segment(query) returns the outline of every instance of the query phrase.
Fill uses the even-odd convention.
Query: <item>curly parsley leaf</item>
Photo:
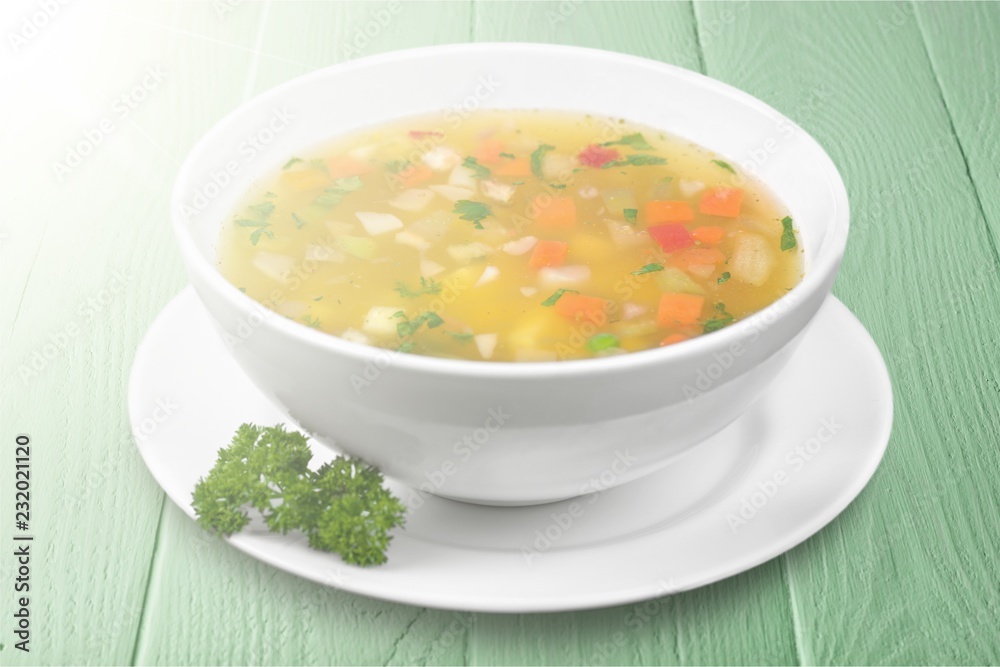
[[[733,323],[735,319],[734,316],[726,311],[724,303],[717,303],[714,308],[718,311],[717,315],[705,322],[703,329],[703,333],[709,333],[725,327]]]
[[[473,171],[473,177],[477,179],[485,179],[490,177],[491,173],[490,169],[480,164],[476,158],[472,157],[466,157],[463,162],[463,166]]]
[[[338,205],[342,201],[345,196],[362,188],[363,184],[362,180],[357,176],[352,176],[335,180],[333,185],[324,189],[323,193],[316,198],[315,203],[325,207],[332,207]]]
[[[639,269],[630,273],[633,275],[641,275],[664,270],[664,266],[660,264],[656,263],[651,263],[645,265]]]
[[[400,295],[406,298],[414,298],[425,295],[437,294],[441,292],[441,284],[434,280],[433,278],[429,279],[422,277],[420,279],[420,288],[416,290],[409,289],[405,283],[401,281],[397,281],[395,289]]]
[[[625,208],[623,211],[625,221],[631,224],[636,223],[638,210],[634,208]]]
[[[215,465],[206,477],[199,480],[193,492],[192,503],[199,524],[212,533],[228,536],[241,530],[249,523],[248,506],[258,510],[271,531],[283,533],[298,529],[306,534],[309,546],[319,550],[338,553],[346,563],[363,566],[385,563],[392,529],[403,524],[405,509],[400,500],[383,487],[383,476],[377,469],[354,457],[340,457],[312,472],[308,466],[312,456],[306,437],[299,433],[286,431],[283,425],[264,427],[246,423],[239,427],[230,444],[219,450]]]
[[[574,293],[580,293],[576,290],[560,288],[558,289],[550,296],[541,303],[542,306],[547,307],[551,307],[555,305],[557,301],[561,298],[563,294],[567,292]]]
[[[712,159],[711,162],[735,175],[736,171],[727,162],[716,159]]]
[[[728,281],[731,277],[731,272],[723,272],[717,280],[717,284],[721,285]]]
[[[601,167],[605,169],[615,167],[630,166],[662,165],[667,163],[666,159],[659,156],[644,154],[627,155],[624,159],[606,163]]]

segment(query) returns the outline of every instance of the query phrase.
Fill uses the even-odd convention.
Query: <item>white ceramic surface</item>
[[[443,496],[490,504],[536,503],[575,496],[609,480],[614,485],[648,474],[737,419],[777,375],[830,290],[844,250],[848,226],[848,202],[840,176],[820,146],[800,128],[763,103],[718,81],[669,65],[609,52],[551,45],[479,44],[427,48],[361,59],[306,75],[253,99],[220,122],[193,150],[180,172],[174,194],[174,222],[181,252],[193,285],[247,376],[294,420],[328,444],[335,442],[412,485],[427,484]],[[756,172],[791,210],[806,252],[806,279],[783,298],[755,316],[713,334],[670,347],[603,359],[527,364],[472,362],[387,353],[330,336],[265,311],[219,275],[214,259],[219,226],[254,179],[278,167],[288,156],[337,134],[396,117],[445,109],[440,126],[447,128],[472,107],[578,109],[640,122],[684,136]],[[626,468],[617,455],[626,446],[634,457]],[[481,447],[467,461],[470,437]],[[766,160],[752,162],[766,144]]]
[[[232,545],[272,565],[320,583],[379,598],[432,607],[502,612],[557,611],[626,603],[701,586],[755,566],[800,543],[828,523],[858,495],[881,461],[892,424],[892,393],[884,362],[867,332],[842,304],[830,297],[787,369],[740,419],[664,469],[629,484],[576,500],[531,507],[485,507],[424,496],[390,479],[390,486],[410,507],[405,528],[396,532],[385,566],[361,568],[344,565],[337,556],[308,549],[302,537],[249,529],[229,539]],[[283,420],[283,415],[247,381],[214,333],[205,310],[189,288],[167,305],[141,343],[130,378],[129,411],[139,451],[159,484],[189,516],[192,489],[214,464],[217,450],[245,420],[269,425]],[[317,462],[330,457],[328,448],[313,446]],[[627,440],[622,453],[632,455]]]

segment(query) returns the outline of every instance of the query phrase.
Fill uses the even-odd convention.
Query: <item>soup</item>
[[[802,262],[793,222],[766,188],[708,151],[661,131],[616,119],[551,111],[483,110],[460,117],[454,113],[410,118],[355,132],[308,154],[290,157],[283,168],[250,193],[221,233],[220,262],[222,273],[249,296],[287,318],[348,340],[410,353],[471,360],[546,361],[600,357],[670,345],[726,327],[777,300],[802,278]]]

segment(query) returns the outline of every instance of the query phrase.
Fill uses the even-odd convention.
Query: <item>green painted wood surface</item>
[[[996,249],[1000,223],[1000,4],[624,3],[301,3],[125,2],[71,3],[19,53],[3,52],[4,90],[16,91],[17,104],[0,104],[0,184],[2,427],[4,461],[14,433],[29,432],[35,444],[35,638],[30,656],[13,651],[4,621],[0,661],[4,664],[576,664],[812,664],[999,663],[1000,659],[1000,482],[1000,279]],[[174,171],[193,143],[219,117],[257,92],[322,65],[395,48],[470,40],[515,40],[578,44],[637,54],[705,72],[759,96],[797,121],[823,143],[845,176],[854,212],[850,246],[835,291],[867,326],[887,357],[896,397],[896,424],[886,460],[860,499],[824,531],[788,554],[731,580],[652,603],[578,613],[509,616],[440,612],[380,602],[313,585],[263,565],[206,536],[164,497],[144,468],[128,435],[123,391],[136,344],[161,306],[185,284],[169,231],[167,202]],[[105,115],[116,128],[80,167],[57,183],[50,164]],[[166,78],[123,120],[112,112],[115,99],[142,79],[146,67],[162,68]],[[376,12],[389,9],[394,19],[367,43],[354,41]],[[6,31],[35,6],[31,2],[6,11],[0,24]],[[53,350],[36,375],[21,378],[20,367]],[[2,494],[0,516],[10,516],[11,499]],[[3,559],[0,577],[9,582],[11,559]]]

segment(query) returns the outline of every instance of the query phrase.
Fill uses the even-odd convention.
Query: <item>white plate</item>
[[[873,474],[884,453],[892,424],[892,394],[886,367],[874,342],[845,306],[832,297],[821,310],[797,353],[771,388],[741,419],[664,469],[635,482],[588,497],[541,506],[504,508],[469,505],[432,497],[408,515],[406,527],[395,534],[386,565],[366,569],[345,565],[337,556],[309,549],[301,535],[276,536],[261,528],[249,528],[228,540],[235,547],[269,564],[317,582],[364,595],[429,607],[494,612],[558,611],[623,604],[705,585],[754,567],[795,546],[825,526],[855,498]],[[243,421],[267,425],[289,421],[246,380],[229,356],[191,287],[169,302],[139,346],[129,383],[129,410],[138,448],[154,477],[174,502],[193,517],[190,501],[194,484],[211,469],[217,453]],[[333,453],[316,445],[316,459],[328,459]],[[399,496],[414,492],[389,482]]]

